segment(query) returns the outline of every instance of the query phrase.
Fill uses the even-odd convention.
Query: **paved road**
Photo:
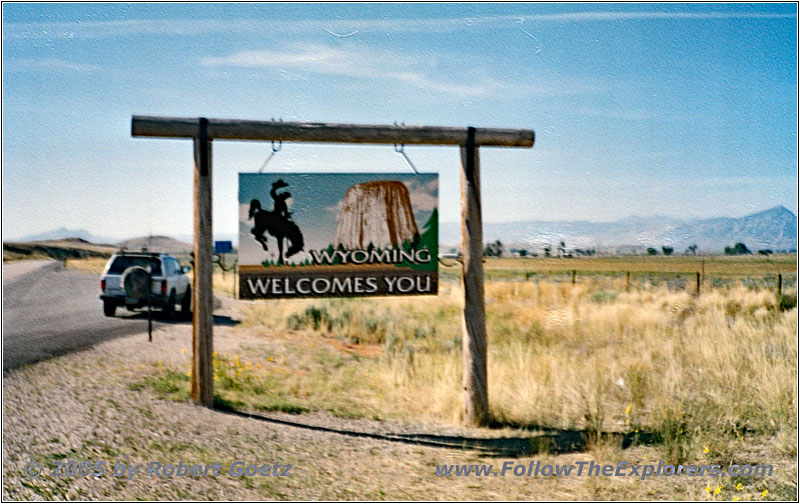
[[[64,269],[60,261],[21,261],[3,264],[3,371],[91,346],[106,340],[130,334],[147,332],[147,313],[131,313],[119,308],[115,318],[105,317],[102,313],[102,306],[99,298],[99,275]],[[166,321],[156,319],[155,326]]]

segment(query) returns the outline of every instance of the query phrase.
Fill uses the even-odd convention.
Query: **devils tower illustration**
[[[401,181],[374,181],[353,185],[347,191],[338,218],[338,224],[335,239],[336,246],[340,244],[346,249],[366,249],[371,245],[377,247],[402,246],[404,241],[412,241],[419,233],[412,209],[408,190]]]

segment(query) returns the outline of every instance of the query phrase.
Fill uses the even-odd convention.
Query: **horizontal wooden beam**
[[[467,145],[467,128],[424,126],[368,125],[238,120],[208,119],[207,128],[208,139],[278,141],[296,142],[427,145]],[[146,116],[132,116],[132,137],[198,138],[200,118],[181,118]],[[486,128],[475,128],[475,146],[517,147],[532,147],[534,142],[534,131],[530,130]]]

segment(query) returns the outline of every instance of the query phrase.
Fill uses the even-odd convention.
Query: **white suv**
[[[126,293],[121,281],[124,272],[130,268],[138,266],[145,268],[149,267],[152,277],[150,298],[152,306],[162,309],[165,315],[169,317],[173,315],[176,303],[180,302],[181,311],[184,316],[188,316],[191,309],[191,290],[189,278],[184,274],[191,269],[187,266],[181,266],[178,260],[173,256],[165,254],[142,252],[119,252],[110,258],[102,274],[100,282],[100,298],[103,302],[103,311],[106,316],[113,317],[118,306],[124,305],[129,311],[146,306],[146,299],[132,300],[126,298]]]

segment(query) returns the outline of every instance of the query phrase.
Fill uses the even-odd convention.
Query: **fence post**
[[[463,368],[463,384],[467,423],[473,425],[485,425],[488,421],[487,356],[483,267],[482,262],[482,226],[478,148],[475,144],[475,128],[469,127],[466,144],[461,150],[462,253],[462,275],[465,301],[463,315],[463,333],[462,346]]]
[[[699,297],[701,286],[701,276],[700,272],[696,272],[696,295],[698,295]]]
[[[208,121],[201,117],[198,136],[194,140],[194,241],[193,245],[195,269],[193,278],[192,299],[192,398],[195,403],[208,407],[213,407],[213,300],[212,283],[213,261],[212,224],[212,155],[211,142],[207,134]]]
[[[780,297],[782,293],[782,275],[778,273],[777,277],[776,294],[779,298]]]
[[[576,270],[572,270],[572,276],[571,281],[572,285],[575,285],[576,281]]]
[[[630,272],[628,271],[626,271],[625,278],[625,286],[626,292],[629,292],[630,290]]]

